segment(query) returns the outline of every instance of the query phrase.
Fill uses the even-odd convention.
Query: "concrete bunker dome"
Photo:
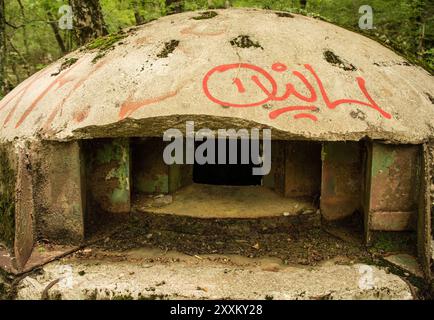
[[[0,237],[14,252],[18,269],[25,268],[36,240],[41,237],[55,241],[81,242],[85,237],[86,226],[97,220],[91,208],[116,214],[131,211],[134,193],[172,193],[194,182],[193,168],[186,166],[166,166],[159,162],[164,144],[160,139],[166,128],[184,129],[186,120],[194,121],[196,128],[271,128],[273,137],[273,166],[270,174],[259,183],[284,198],[320,198],[319,207],[324,220],[338,220],[360,210],[365,216],[365,238],[369,243],[377,231],[417,230],[420,253],[427,273],[430,231],[429,216],[429,152],[434,131],[434,81],[431,75],[375,41],[328,23],[308,17],[262,10],[231,9],[208,12],[189,12],[170,16],[97,40],[52,64],[26,80],[0,101],[0,158],[3,165],[0,180],[4,224]],[[317,212],[308,206],[305,212]]]

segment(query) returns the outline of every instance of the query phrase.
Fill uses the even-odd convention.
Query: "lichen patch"
[[[263,50],[264,48],[258,43],[260,42],[254,41],[252,40],[249,35],[239,35],[239,36],[229,41],[232,46],[235,46],[241,48],[260,48]]]
[[[67,69],[77,62],[79,60],[76,58],[66,58],[62,63],[59,69],[56,73],[51,74],[51,76],[56,76],[60,74],[63,70]]]
[[[120,31],[120,32],[97,38],[88,44],[86,45],[85,49],[90,50],[95,50],[99,49],[97,54],[92,61],[94,63],[106,55],[107,52],[113,49],[116,44],[121,40],[128,36],[128,34],[122,31]]]
[[[178,46],[180,42],[179,40],[171,40],[167,42],[165,42],[164,47],[161,52],[157,54],[157,57],[160,58],[167,58],[169,54],[173,53],[174,51]]]
[[[433,97],[430,93],[426,92],[425,93],[426,95],[431,102],[433,105],[434,103],[434,95]]]
[[[294,15],[290,14],[292,13],[286,12],[275,12],[275,13],[278,17],[289,18],[294,18]]]
[[[353,65],[352,64],[342,60],[342,59],[333,52],[331,50],[327,50],[325,51],[324,52],[324,59],[329,63],[342,69],[346,71],[354,71],[358,69]]]
[[[217,12],[213,11],[204,11],[206,12],[202,12],[197,16],[193,17],[190,19],[196,20],[200,20],[209,19],[213,18],[218,15]]]

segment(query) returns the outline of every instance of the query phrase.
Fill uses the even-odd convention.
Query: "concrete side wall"
[[[271,168],[269,174],[263,177],[263,185],[269,188],[274,190],[278,193],[282,195],[284,194],[284,189],[285,181],[284,177],[285,167],[285,152],[284,141],[272,140],[271,149]]]
[[[322,216],[327,220],[335,220],[344,218],[352,214],[361,207],[362,171],[361,145],[357,142],[326,142],[323,144],[322,157],[322,174],[321,197],[320,205]]]
[[[315,197],[320,194],[321,176],[321,144],[304,141],[296,141],[272,140],[271,167],[270,173],[263,178],[263,185],[276,191],[277,193],[286,197]]]
[[[181,164],[175,164],[170,166],[169,167],[169,192],[172,193],[179,189],[192,183],[193,183],[193,165]]]
[[[369,201],[370,229],[380,231],[397,231],[414,229],[416,225],[417,211],[418,206],[421,152],[421,145],[391,145],[374,142],[372,145],[371,159],[369,194]]]
[[[34,159],[32,161],[34,173],[33,177],[34,189],[34,195],[36,218],[36,225],[38,237],[48,239],[53,241],[70,242],[76,243],[82,241],[84,236],[84,198],[82,192],[82,178],[80,152],[80,142],[51,143],[44,142],[39,149],[33,152]]]
[[[35,240],[35,206],[33,190],[34,190],[33,177],[33,169],[32,156],[34,153],[30,151],[28,147],[18,147],[17,150],[18,155],[17,176],[17,181],[15,189],[15,228],[14,251],[15,259],[17,267],[20,271],[23,269],[32,252]]]
[[[321,181],[321,144],[302,141],[290,141],[285,143],[285,197],[317,197],[320,195]]]
[[[0,144],[0,243],[12,249],[15,235],[15,191],[17,168],[17,155],[15,154],[13,145],[10,143],[6,144]]]
[[[163,151],[166,144],[161,138],[150,138],[146,139],[135,140],[132,144],[132,173],[133,188],[134,192],[149,194],[154,194],[169,193],[169,166],[164,163],[163,158]]]

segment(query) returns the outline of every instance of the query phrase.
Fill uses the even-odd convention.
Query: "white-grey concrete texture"
[[[164,17],[144,25],[126,30],[123,38],[106,50],[83,48],[72,53],[42,70],[25,81],[0,101],[0,141],[11,141],[16,138],[28,139],[39,138],[62,140],[81,138],[140,135],[161,136],[163,130],[172,127],[184,128],[185,120],[195,120],[200,127],[220,128],[237,127],[271,127],[275,137],[326,140],[358,140],[364,137],[409,143],[419,143],[434,136],[434,106],[430,99],[434,94],[434,78],[420,67],[411,65],[393,51],[366,37],[320,20],[300,15],[283,16],[271,11],[247,9],[214,10],[218,14],[208,19],[193,19],[200,16],[200,12],[189,12]]]

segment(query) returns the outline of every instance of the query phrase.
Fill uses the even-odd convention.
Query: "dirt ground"
[[[427,288],[420,279],[394,266],[383,259],[384,254],[399,252],[414,253],[411,246],[400,245],[396,248],[384,244],[367,250],[363,245],[359,219],[355,217],[339,225],[324,225],[317,214],[283,217],[272,217],[257,219],[201,219],[190,217],[137,212],[119,220],[108,216],[99,216],[99,227],[92,230],[88,246],[68,256],[36,269],[20,279],[12,278],[0,285],[4,297],[25,299],[39,297],[52,282],[63,277],[56,269],[72,266],[79,284],[72,290],[63,290],[56,285],[49,298],[78,299],[130,298],[129,283],[134,290],[133,298],[167,298],[183,297],[188,299],[205,298],[235,298],[264,299],[268,295],[284,299],[313,299],[317,297],[336,299],[368,298],[399,299],[409,296],[420,299],[427,298]],[[366,292],[356,287],[359,265],[373,267],[384,282],[378,292]],[[230,281],[238,281],[225,273],[225,269],[240,272],[246,281],[252,281],[264,289],[255,288],[251,293],[241,286],[231,291]],[[135,283],[166,282],[174,276],[178,285],[166,286],[158,295]],[[207,286],[216,289],[207,291],[196,290],[189,279],[188,271]],[[310,296],[303,296],[302,286],[295,277],[297,273],[306,279],[306,291]],[[50,251],[55,244],[40,241],[37,249]],[[268,286],[267,281],[271,275],[266,273],[284,272],[280,275],[275,275],[275,284]],[[319,280],[314,277],[329,279],[321,288],[315,287]],[[105,285],[112,288],[108,297],[101,295]],[[347,275],[349,283],[335,276],[341,273]],[[148,267],[159,271],[158,276],[148,272]],[[345,291],[346,285],[355,286],[350,291]],[[279,276],[286,285],[279,286]],[[189,283],[187,287],[180,286],[180,282]],[[100,292],[96,296],[92,293],[95,288]],[[226,289],[232,296],[225,296]],[[126,276],[119,280],[119,274]],[[90,278],[82,277],[87,273]],[[147,267],[138,269],[138,265]]]
[[[93,246],[99,249],[122,251],[146,247],[151,248],[158,248],[165,251],[177,251],[188,255],[207,254],[227,254],[238,255],[251,258],[272,257],[280,259],[287,264],[296,264],[313,266],[323,261],[332,259],[338,256],[347,261],[371,261],[371,255],[365,250],[361,240],[361,233],[349,224],[352,228],[348,234],[352,236],[344,240],[328,232],[320,226],[319,216],[315,214],[295,217],[279,217],[256,219],[200,219],[200,224],[196,218],[168,215],[160,215],[141,213],[135,213],[120,227],[116,223],[116,231]],[[114,226],[106,226],[106,229],[95,232],[100,238],[103,233],[109,233]]]

